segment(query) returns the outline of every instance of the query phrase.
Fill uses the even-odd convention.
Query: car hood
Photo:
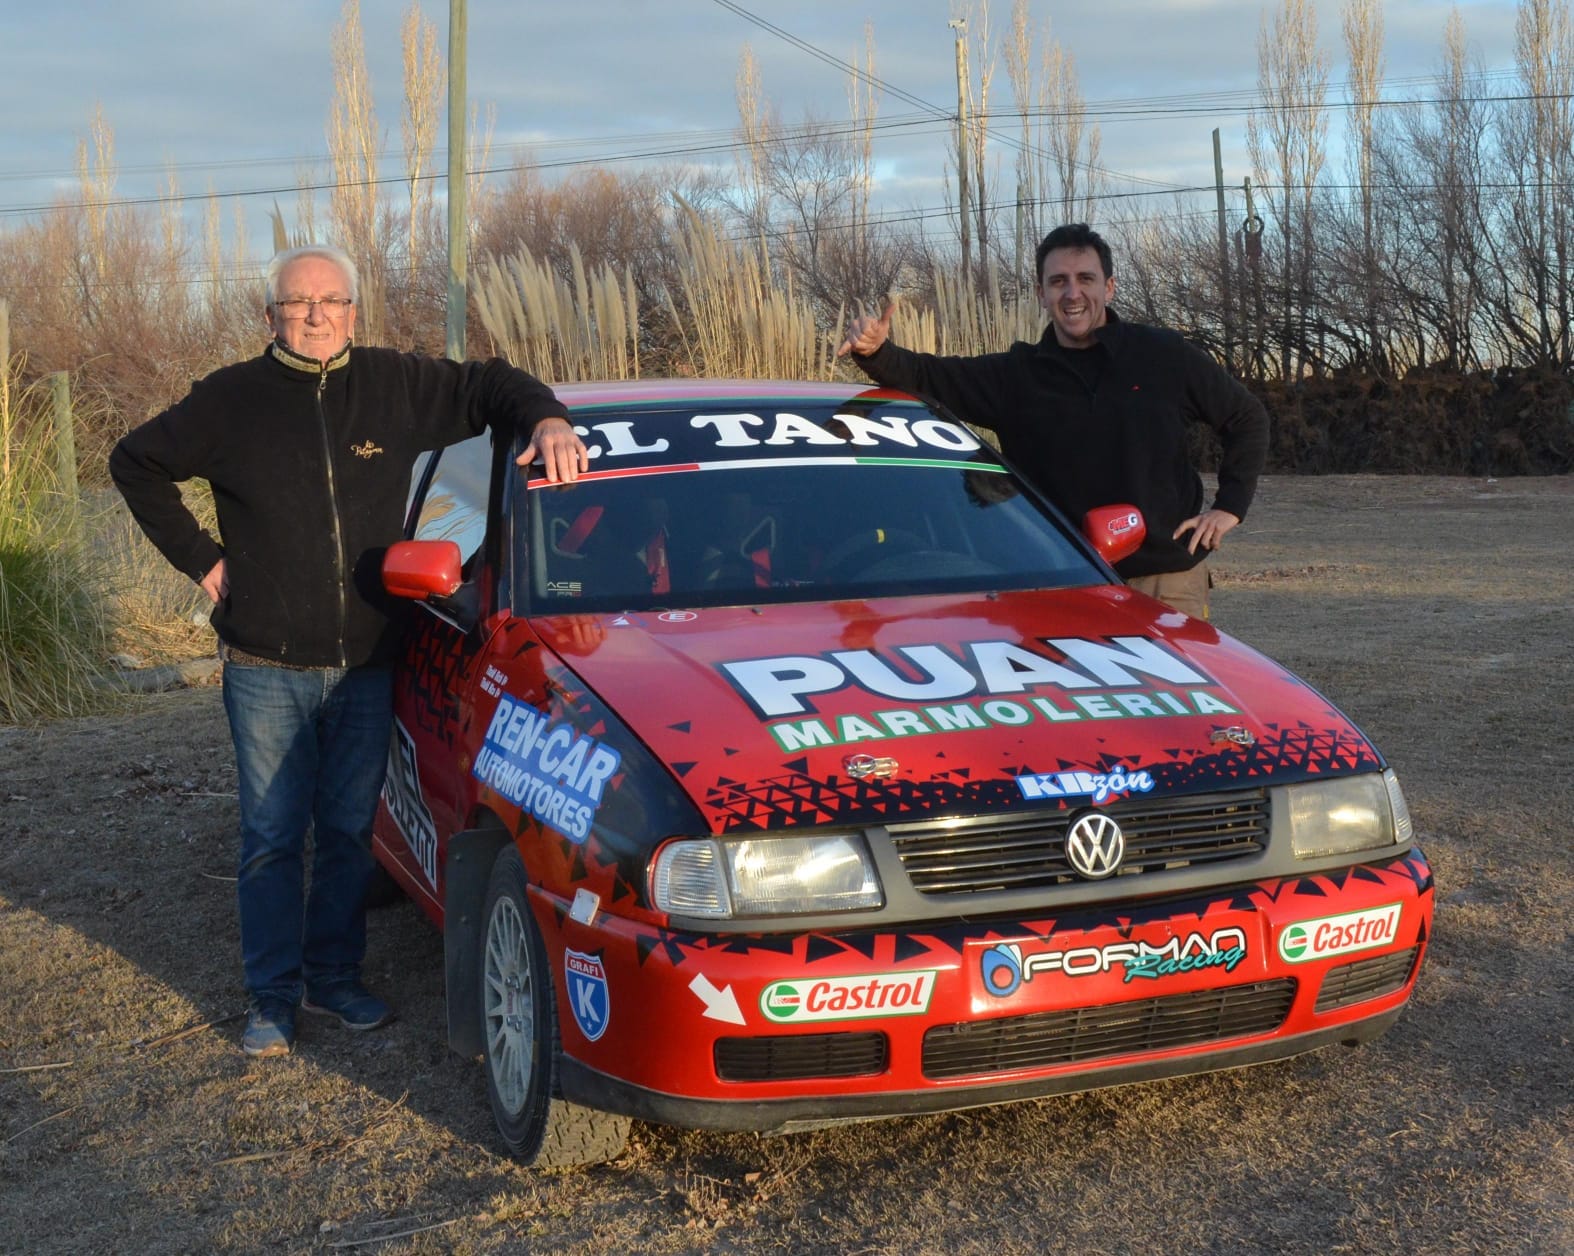
[[[1093,805],[1141,794],[1209,792],[1378,769],[1383,763],[1372,745],[1328,700],[1264,655],[1123,585],[1091,588],[537,619],[539,634],[667,768],[716,832],[891,822],[940,814],[972,815],[1031,807]]]

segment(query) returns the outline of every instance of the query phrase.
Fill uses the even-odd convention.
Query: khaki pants
[[[1126,582],[1131,587],[1195,618],[1203,620],[1209,619],[1209,593],[1211,579],[1206,562],[1201,562],[1188,571],[1159,574],[1132,578]]]

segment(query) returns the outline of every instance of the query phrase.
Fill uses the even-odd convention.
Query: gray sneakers
[[[249,1010],[240,1046],[246,1055],[257,1058],[264,1058],[289,1054],[293,1047],[295,1036],[295,1009],[285,1003],[269,1000],[254,1004]]]

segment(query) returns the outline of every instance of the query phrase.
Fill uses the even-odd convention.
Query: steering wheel
[[[818,577],[822,580],[850,575],[861,567],[891,555],[916,552],[926,547],[926,542],[916,533],[903,529],[861,528],[844,537],[827,552],[818,570]]]

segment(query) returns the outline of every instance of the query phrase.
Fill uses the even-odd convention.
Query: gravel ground
[[[0,1250],[33,1252],[370,1251],[745,1252],[1563,1252],[1574,1250],[1570,1019],[1574,743],[1570,479],[1271,478],[1217,562],[1215,621],[1321,687],[1370,733],[1399,770],[1438,883],[1437,933],[1415,997],[1402,1021],[1378,1042],[1246,1070],[962,1114],[847,1127],[771,1140],[641,1127],[618,1163],[568,1175],[537,1174],[497,1154],[478,1066],[443,1047],[440,940],[407,903],[374,915],[369,978],[399,1003],[401,1020],[364,1040],[307,1022],[298,1053],[284,1060],[248,1062],[236,1048],[241,1008],[233,891],[235,781],[217,689],[201,687],[132,699],[120,714],[32,729],[0,728]]]

